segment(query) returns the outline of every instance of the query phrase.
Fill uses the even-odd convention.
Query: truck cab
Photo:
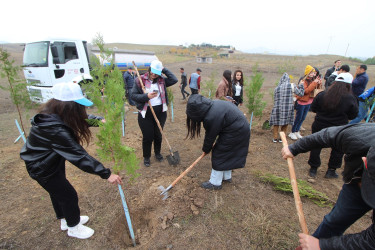
[[[72,81],[79,83],[84,80],[91,80],[89,65],[90,65],[87,48],[87,42],[79,40],[67,40],[55,40],[35,42],[26,44],[23,59],[23,70],[26,81],[29,84],[28,89],[31,100],[35,102],[43,103],[49,100],[52,96],[51,88],[56,83]]]

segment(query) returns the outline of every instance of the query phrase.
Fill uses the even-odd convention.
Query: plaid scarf
[[[157,83],[159,91],[161,100],[162,100],[163,110],[163,112],[167,111],[168,109],[166,98],[165,87],[165,82],[163,77],[158,77]],[[152,81],[148,78],[149,74],[148,72],[141,76],[143,82],[146,89],[148,89],[151,87]],[[144,106],[142,111],[139,111],[141,114],[144,119],[145,117],[148,105],[148,102],[146,102]]]

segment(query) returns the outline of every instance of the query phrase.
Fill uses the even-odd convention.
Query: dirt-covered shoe
[[[217,186],[212,184],[208,181],[201,184],[202,189],[203,188],[211,190],[218,190],[222,188],[222,185]]]
[[[226,183],[232,183],[232,178],[226,180],[222,179],[224,180],[221,182]]]
[[[162,162],[164,160],[163,156],[159,153],[160,154],[156,154],[155,157],[157,160],[157,161]]]
[[[273,143],[277,143],[279,141],[277,139],[273,139]]]
[[[328,169],[324,177],[330,179],[334,179],[339,177],[339,175],[337,174],[335,169]]]
[[[296,133],[291,133],[287,136],[293,140],[297,140],[298,139],[296,135]]]
[[[315,178],[317,174],[317,168],[315,167],[310,167],[310,169],[308,175],[313,178]]]
[[[86,224],[89,220],[89,217],[87,216],[80,216],[80,220],[79,224],[84,225],[82,224]],[[61,219],[61,230],[66,231],[64,230],[68,230],[68,228],[67,223],[65,219]]]
[[[89,238],[94,234],[94,230],[86,226],[79,224],[73,227],[68,227],[68,236],[77,238],[81,239],[85,239]]]
[[[144,166],[149,167],[150,167],[150,158],[148,157],[144,157]]]

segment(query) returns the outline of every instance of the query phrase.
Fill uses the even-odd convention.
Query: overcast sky
[[[375,0],[341,0],[337,1],[321,0],[308,1],[292,0],[266,0],[250,1],[230,0],[222,1],[190,0],[186,1],[170,0],[121,0],[92,1],[74,0],[47,1],[41,0],[20,0],[3,2],[0,17],[0,42],[28,42],[44,40],[50,38],[69,38],[82,39],[91,42],[98,32],[102,34],[106,43],[115,42],[146,44],[186,45],[190,44],[211,43],[217,45],[232,45],[237,49],[245,51],[272,52],[287,54],[333,54],[357,57],[375,57]]]

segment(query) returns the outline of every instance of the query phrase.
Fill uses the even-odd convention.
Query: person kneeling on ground
[[[193,139],[200,136],[201,122],[206,131],[202,150],[207,155],[212,149],[212,169],[210,181],[202,183],[202,187],[208,189],[221,189],[223,181],[228,182],[232,182],[232,169],[242,168],[245,166],[250,140],[250,126],[244,114],[234,105],[230,102],[221,100],[212,100],[197,94],[191,96],[188,101],[186,110],[187,118],[186,122],[188,131],[187,138]]]
[[[93,103],[84,97],[78,84],[74,83],[59,83],[52,88],[53,98],[43,105],[40,112],[31,119],[32,127],[28,138],[20,153],[20,157],[25,161],[26,167],[30,177],[34,179],[49,193],[57,219],[61,219],[61,230],[68,230],[68,236],[84,239],[91,237],[94,233],[92,229],[83,225],[89,220],[89,216],[80,216],[80,210],[78,204],[78,197],[76,191],[66,178],[65,169],[65,161],[67,160],[74,165],[86,172],[97,175],[111,183],[116,184],[122,184],[121,178],[117,175],[111,173],[110,169],[106,168],[98,161],[89,155],[84,148],[80,145],[84,142],[89,143],[91,135],[86,119],[88,118],[85,106],[91,106]]]
[[[334,207],[329,214],[325,215],[322,222],[312,236],[304,234],[299,234],[302,249],[374,249],[375,245],[375,227],[374,222],[375,200],[375,124],[366,123],[334,127],[330,127],[305,137],[293,144],[283,147],[282,152],[283,159],[292,158],[300,153],[306,152],[316,148],[331,148],[345,153],[345,164],[343,174],[344,184]],[[372,209],[373,211],[373,221],[370,227],[360,233],[344,235],[343,234],[352,224]],[[365,159],[367,155],[367,165]]]

